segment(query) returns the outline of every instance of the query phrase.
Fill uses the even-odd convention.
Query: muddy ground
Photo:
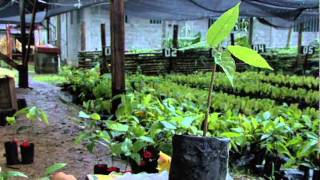
[[[60,88],[52,85],[32,81],[30,86],[34,89],[17,89],[17,94],[18,98],[26,98],[28,106],[36,106],[47,112],[50,124],[47,126],[41,123],[37,123],[33,132],[28,131],[21,134],[16,134],[16,130],[20,125],[31,124],[28,120],[22,118],[18,120],[17,126],[12,126],[0,127],[0,167],[6,170],[15,170],[25,172],[29,177],[29,179],[36,179],[42,175],[47,167],[55,163],[61,162],[69,164],[64,171],[68,173],[76,176],[78,180],[85,179],[85,175],[92,173],[94,164],[100,162],[111,163],[111,159],[109,153],[103,148],[99,148],[94,155],[89,153],[83,145],[77,145],[73,142],[81,130],[74,118],[76,118],[80,110],[78,106],[66,102],[61,100],[61,93]],[[19,141],[28,140],[35,144],[35,162],[30,165],[18,165],[7,167],[5,164],[5,157],[1,156],[4,154],[4,142],[12,140],[12,139],[16,139]],[[115,161],[113,165],[118,165]]]

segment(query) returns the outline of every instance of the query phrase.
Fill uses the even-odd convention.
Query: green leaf
[[[6,120],[7,121],[9,125],[13,125],[16,124],[16,118],[14,117],[7,117]]]
[[[89,119],[90,117],[91,116],[82,111],[80,111],[78,117],[86,119]]]
[[[195,119],[194,117],[186,117],[186,119],[185,117],[181,123],[181,125],[185,128],[189,128],[191,126]]]
[[[242,61],[249,65],[256,67],[268,69],[273,70],[273,69],[263,57],[255,51],[249,48],[238,46],[228,46],[228,51],[237,58]]]
[[[228,53],[223,53],[221,58],[215,58],[215,63],[221,67],[226,75],[232,86],[233,88],[234,84],[234,78],[236,70],[236,65],[234,61],[230,56]]]
[[[93,120],[97,121],[101,120],[101,118],[99,114],[95,113],[94,113],[90,115],[90,118]]]
[[[49,176],[58,171],[64,168],[67,164],[65,163],[55,163],[55,164],[47,168],[45,172],[45,176]]]
[[[145,142],[150,143],[154,143],[154,140],[150,137],[144,136],[140,136],[142,137],[137,138]]]
[[[139,152],[142,148],[146,146],[146,143],[140,140],[139,142],[139,140],[135,142],[132,147],[132,151],[135,153]]]
[[[24,173],[16,171],[8,171],[7,173],[6,171],[6,176],[7,178],[16,177],[21,177],[28,178],[27,175],[24,174]]]
[[[225,132],[221,134],[222,137],[231,138],[239,137],[243,135],[241,133],[231,132]]]
[[[171,123],[164,121],[160,121],[160,122],[165,128],[174,130],[175,128],[176,130],[176,126],[175,126]]]
[[[116,122],[112,121],[106,121],[106,124],[108,128],[115,131],[119,131],[124,132],[128,131],[129,127],[130,126],[126,125]]]
[[[225,38],[229,36],[239,19],[240,3],[237,4],[237,5],[227,11],[216,20],[214,24],[209,28],[207,36],[207,44],[214,48],[218,46]]]

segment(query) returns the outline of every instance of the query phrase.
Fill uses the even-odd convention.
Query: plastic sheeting
[[[129,16],[133,16],[150,19],[169,20],[187,20],[217,17],[236,4],[240,2],[240,0],[126,0],[126,14]],[[294,21],[302,20],[301,16],[319,16],[319,2],[316,0],[241,0],[241,15],[248,17],[257,17],[264,20],[265,24],[267,24],[278,27],[288,27],[292,26]],[[48,5],[47,17],[53,16],[80,8],[101,4],[107,8],[109,8],[110,0],[38,0],[42,3]],[[272,23],[268,21],[268,16],[273,18]],[[1,21],[1,14],[3,14],[0,7],[0,23]]]

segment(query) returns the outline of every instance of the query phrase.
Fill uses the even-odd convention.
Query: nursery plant
[[[23,140],[22,144],[20,144],[21,161],[19,160],[18,155],[18,147],[19,149],[18,141],[13,138],[13,140],[11,141],[5,142],[5,147],[7,163],[9,165],[19,164],[20,163],[25,164],[29,164],[33,163],[34,158],[34,154],[35,144],[31,143],[26,139]],[[47,115],[42,109],[35,107],[26,107],[16,112],[13,117],[7,117],[7,122],[11,125],[16,125],[16,118],[21,116],[25,116],[26,118],[27,119],[31,121],[31,125],[23,125],[18,127],[16,131],[19,133],[22,131],[31,129],[31,132],[34,132],[34,125],[36,121],[43,122],[47,125],[49,124]]]
[[[27,175],[24,174],[24,173],[16,171],[2,171],[1,166],[0,169],[0,180],[8,180],[15,177],[28,178]]]
[[[229,141],[220,139],[206,137],[208,129],[210,110],[212,98],[212,93],[217,65],[221,67],[232,85],[233,87],[234,83],[235,63],[232,56],[244,62],[249,65],[256,67],[264,68],[272,70],[268,63],[255,51],[246,47],[236,46],[229,46],[224,51],[220,45],[224,40],[231,33],[239,19],[240,3],[237,4],[237,5],[230,9],[217,19],[213,25],[209,29],[207,37],[208,45],[213,49],[214,55],[214,61],[212,67],[212,72],[207,102],[207,106],[204,120],[202,124],[203,137],[176,135],[173,138],[173,146],[172,161],[169,179],[172,180],[177,180],[183,177],[188,180],[195,179],[225,179],[227,174],[228,154],[228,147]],[[185,171],[186,168],[192,171]]]

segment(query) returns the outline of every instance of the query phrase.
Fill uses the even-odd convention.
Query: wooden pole
[[[174,25],[173,28],[173,48],[178,48],[179,47],[178,36],[179,30],[179,26],[178,25]]]
[[[301,23],[299,25],[298,39],[297,46],[298,46],[297,51],[297,56],[296,60],[295,65],[294,67],[296,68],[299,64],[299,63],[301,56],[300,50],[301,50],[302,43],[303,33],[302,34],[304,25],[305,24]]]
[[[86,49],[86,27],[85,22],[82,22],[81,25],[80,34],[81,38],[80,36],[81,40],[80,44],[81,42],[81,51],[85,51]]]
[[[56,46],[59,48],[61,48],[61,15],[58,15],[57,18],[57,41]]]
[[[46,22],[47,24],[47,43],[50,44],[50,17],[48,17]]]
[[[288,35],[287,40],[286,48],[290,48],[291,39],[292,33],[292,29],[291,27],[288,31]]]
[[[20,22],[21,37],[22,53],[22,65],[19,66],[19,83],[18,83],[20,88],[28,88],[28,64],[23,63],[27,61],[25,61],[26,53],[26,32],[25,13],[25,2],[24,0],[20,0],[19,3]]]
[[[111,67],[112,85],[112,93],[113,97],[123,93],[125,93],[125,76],[124,61],[125,39],[125,11],[124,0],[111,0],[111,17],[110,15],[111,21],[111,63],[112,69]],[[117,109],[119,104],[121,103],[121,99],[117,98],[112,101],[112,113],[115,113]]]
[[[106,46],[106,37],[105,24],[101,24],[101,39],[102,55],[102,61],[100,65],[100,74],[102,75],[106,73],[107,73],[107,66],[106,51],[105,52],[106,48],[105,50]]]
[[[249,20],[249,36],[248,40],[250,45],[254,44],[253,43],[253,32],[254,26],[253,28],[254,24],[254,20],[252,16]]]
[[[28,68],[29,56],[31,49],[31,40],[34,29],[35,22],[36,12],[37,2],[39,1],[35,0],[34,0],[32,14],[32,19],[31,24],[29,30],[28,42],[26,55],[23,62],[23,67],[24,65],[27,69],[27,73],[28,72]]]

